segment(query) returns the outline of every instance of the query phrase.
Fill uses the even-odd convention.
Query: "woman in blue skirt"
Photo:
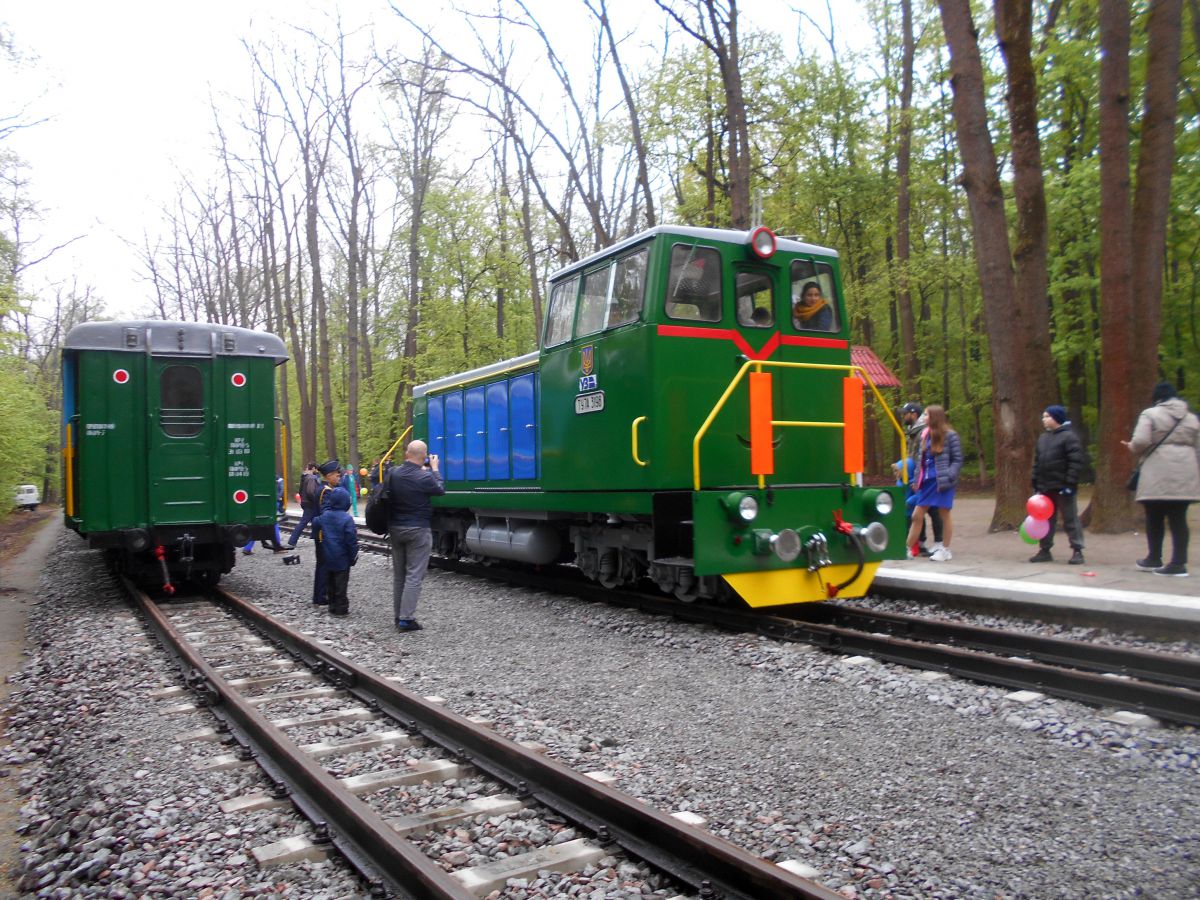
[[[932,507],[939,508],[943,526],[943,541],[941,546],[936,546],[929,558],[933,561],[948,561],[952,559],[950,548],[952,533],[951,513],[958,476],[963,463],[961,443],[957,432],[949,427],[944,407],[931,404],[927,409],[927,427],[921,432],[919,462],[915,486],[915,506],[906,543],[908,557],[913,559],[927,510]]]

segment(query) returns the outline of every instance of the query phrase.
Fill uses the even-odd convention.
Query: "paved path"
[[[1037,550],[1037,545],[1026,544],[1015,532],[988,533],[995,501],[990,495],[957,498],[953,513],[952,561],[937,564],[926,559],[885,563],[885,569],[920,572],[936,569],[943,573],[1032,582],[1054,585],[1098,587],[1129,591],[1148,592],[1195,597],[1200,596],[1200,503],[1189,507],[1191,576],[1187,578],[1164,577],[1137,570],[1133,563],[1147,555],[1146,539],[1142,531],[1111,535],[1084,532],[1086,565],[1078,566],[1067,565],[1071,552],[1065,535],[1059,527],[1053,551],[1054,563],[1032,564],[1027,561]],[[1080,497],[1079,510],[1086,508],[1087,493]],[[1169,534],[1165,545],[1171,546]]]

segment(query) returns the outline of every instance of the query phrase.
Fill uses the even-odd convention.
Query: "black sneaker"
[[[423,630],[423,628],[417,620],[413,619],[401,619],[396,621],[396,628],[398,631],[407,632]]]
[[[931,557],[932,553],[929,549],[924,546],[921,546],[918,555],[922,557]]]
[[[1136,561],[1135,564],[1136,568],[1143,571],[1153,571],[1161,567],[1162,567],[1162,559],[1147,558]]]
[[[329,612],[330,616],[344,617],[349,615],[349,608],[336,608],[330,607]]]
[[[1068,561],[1068,564],[1073,565],[1081,565],[1085,563],[1085,559],[1081,550],[1079,549],[1075,549],[1071,557]]]
[[[1155,569],[1152,572],[1157,575],[1179,577],[1188,577],[1188,572],[1185,565],[1171,563]]]
[[[315,606],[328,606],[328,599],[314,599],[311,603]]]
[[[1053,559],[1050,550],[1046,549],[1041,549],[1039,552],[1029,559],[1029,563],[1037,563],[1052,562]]]

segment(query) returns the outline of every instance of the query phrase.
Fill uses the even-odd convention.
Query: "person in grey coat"
[[[1186,577],[1189,535],[1187,509],[1190,503],[1200,500],[1200,421],[1169,382],[1160,382],[1153,390],[1151,407],[1141,412],[1131,440],[1121,443],[1137,456],[1140,473],[1135,499],[1145,509],[1148,556],[1136,562],[1136,568],[1165,576]],[[1169,527],[1172,539],[1172,557],[1165,566],[1162,562],[1162,550],[1165,534],[1164,524]]]

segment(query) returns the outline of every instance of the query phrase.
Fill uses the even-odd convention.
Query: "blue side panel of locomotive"
[[[533,479],[538,477],[537,454],[537,373],[529,373],[511,379],[509,383],[509,406],[511,425],[511,455],[514,479]]]

